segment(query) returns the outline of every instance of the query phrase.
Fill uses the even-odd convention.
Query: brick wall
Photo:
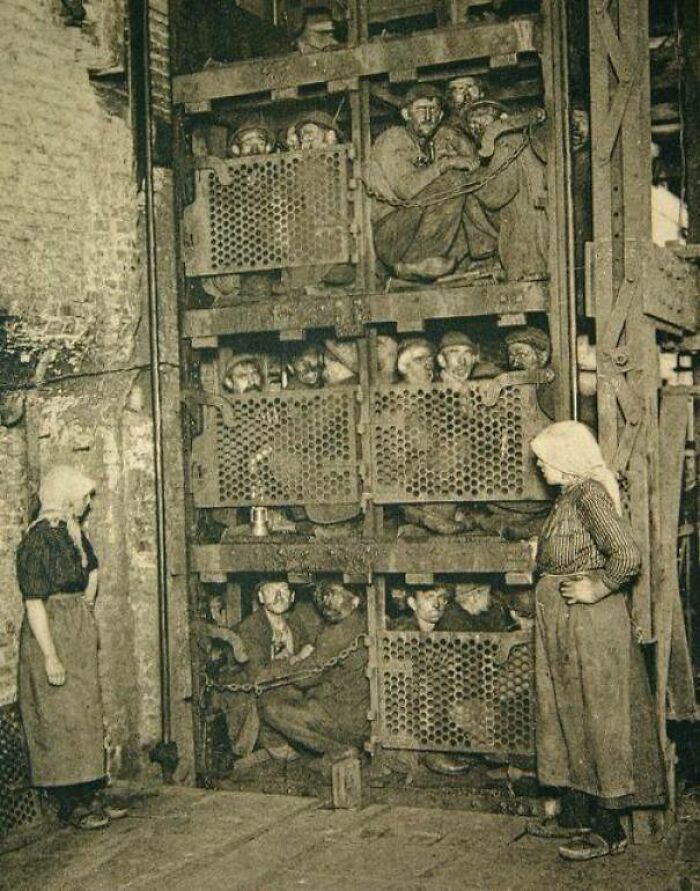
[[[8,316],[0,387],[28,386],[27,410],[21,426],[0,431],[0,475],[4,484],[0,505],[0,703],[15,698],[16,633],[22,610],[14,576],[14,552],[25,518],[30,480],[56,460],[72,462],[97,478],[100,487],[89,529],[101,562],[101,590],[96,613],[101,631],[101,666],[111,771],[124,774],[145,766],[145,749],[159,737],[158,638],[152,440],[148,385],[147,327],[142,204],[134,180],[129,110],[125,98],[91,82],[87,69],[112,68],[122,62],[124,0],[90,0],[84,28],[67,28],[62,20],[60,0],[0,0],[0,180],[0,307]]]

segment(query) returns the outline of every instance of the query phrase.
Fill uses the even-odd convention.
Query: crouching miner
[[[366,675],[367,655],[363,640],[366,626],[364,611],[360,609],[360,597],[336,582],[323,580],[316,588],[314,599],[324,621],[315,643],[315,653],[304,663],[302,674],[309,669],[316,670],[306,679],[296,681],[297,698],[287,697],[283,700],[263,696],[261,700],[261,715],[264,722],[287,739],[291,743],[332,759],[361,747],[368,736],[369,684]],[[341,658],[333,665],[326,664],[340,654]],[[344,658],[341,653],[351,648]]]

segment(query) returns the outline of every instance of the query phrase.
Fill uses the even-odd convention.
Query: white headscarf
[[[605,488],[612,500],[618,513],[622,513],[620,494],[616,477],[604,461],[598,442],[589,427],[577,421],[562,421],[551,424],[533,439],[530,444],[532,451],[545,463],[559,471],[580,479],[594,479]]]
[[[70,465],[54,465],[42,478],[39,489],[39,497],[41,504],[40,513],[32,526],[44,520],[49,521],[53,527],[60,521],[65,522],[71,539],[81,556],[81,563],[84,569],[87,565],[87,558],[82,543],[80,519],[76,514],[84,496],[95,491],[96,483],[80,471]]]

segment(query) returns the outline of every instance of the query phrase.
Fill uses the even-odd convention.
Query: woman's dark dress
[[[538,779],[545,785],[572,788],[600,798],[608,807],[646,806],[664,803],[664,780],[652,700],[640,648],[634,640],[625,598],[620,589],[637,574],[640,556],[627,524],[619,517],[609,495],[598,481],[585,480],[562,491],[542,531],[538,553],[538,566],[541,577],[536,589],[537,631],[536,650]],[[567,605],[559,590],[563,576],[581,573],[600,578],[613,593],[595,604]]]
[[[46,674],[44,657],[25,616],[20,637],[19,704],[28,744],[33,784],[40,786],[67,786],[101,779],[104,774],[103,717],[98,671],[98,633],[92,609],[81,596],[86,588],[90,571],[98,567],[97,559],[87,539],[83,535],[83,545],[87,558],[87,567],[82,566],[79,552],[70,539],[65,522],[53,524],[45,520],[31,527],[25,534],[17,552],[17,576],[23,599],[43,599],[56,652],[66,671],[66,680],[63,686],[50,686]]]

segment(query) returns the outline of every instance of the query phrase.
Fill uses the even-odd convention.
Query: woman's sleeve
[[[30,530],[21,542],[17,552],[16,563],[17,578],[23,599],[47,599],[52,592],[50,573],[50,552],[49,545],[43,536]]]
[[[99,564],[93,548],[90,542],[86,536],[82,533],[82,544],[87,560],[87,571],[90,572],[98,568]]]
[[[578,505],[582,521],[590,533],[598,549],[606,558],[602,579],[605,585],[612,591],[617,590],[636,576],[641,564],[641,555],[627,523],[620,518],[609,495],[600,484],[593,482],[583,487]]]

